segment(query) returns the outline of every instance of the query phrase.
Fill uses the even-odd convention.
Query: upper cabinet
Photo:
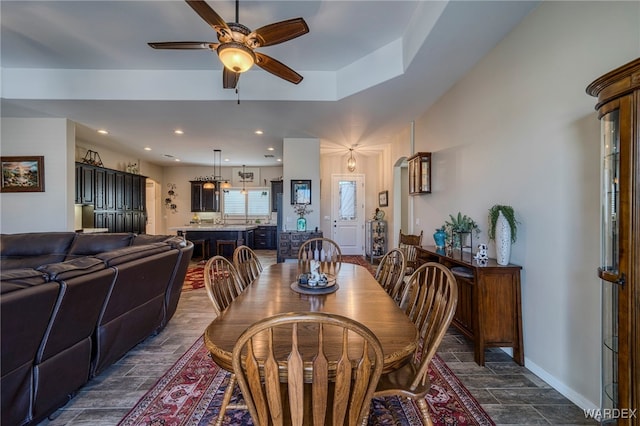
[[[78,163],[75,169],[75,183],[76,181],[75,200],[75,204],[93,204],[95,195],[94,179],[96,167],[85,165]]]
[[[431,153],[423,152],[419,152],[408,159],[409,189],[409,194],[413,195],[418,194],[431,193]]]
[[[220,196],[219,192],[220,188],[220,182],[190,181],[191,185],[191,212],[216,212],[220,211],[220,201],[219,203]],[[206,183],[213,184],[214,188],[209,189],[204,187]]]

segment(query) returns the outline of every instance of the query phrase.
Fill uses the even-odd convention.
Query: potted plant
[[[445,221],[444,227],[447,231],[447,234],[452,234],[454,247],[459,248],[465,246],[464,236],[464,234],[469,234],[473,233],[476,237],[479,237],[480,229],[476,222],[471,218],[458,212],[457,216],[449,215],[450,220]],[[455,234],[459,234],[459,238],[453,237]]]
[[[500,205],[496,204],[489,209],[488,219],[489,223],[488,236],[490,240],[495,240],[496,244],[496,259],[498,264],[505,265],[509,263],[511,244],[516,242],[517,236],[517,224],[519,223],[515,218],[515,214],[513,208],[507,205]]]

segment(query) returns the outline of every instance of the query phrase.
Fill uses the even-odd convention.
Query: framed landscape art
[[[2,179],[0,192],[44,192],[44,156],[1,156]]]

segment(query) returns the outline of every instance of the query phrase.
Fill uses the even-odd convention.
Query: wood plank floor
[[[136,403],[195,341],[214,317],[212,307],[204,289],[183,292],[176,314],[162,332],[142,342],[116,363],[81,389],[75,397],[40,425],[60,426],[65,425],[84,425],[115,426]],[[509,356],[499,349],[492,349],[487,352],[485,367],[480,367],[473,360],[473,347],[465,337],[452,329],[446,335],[438,353],[461,381],[489,414],[497,425],[531,425],[536,424],[575,425],[598,424],[585,418],[583,411],[527,369],[516,364]],[[260,258],[264,266],[275,262],[275,251],[258,251]]]

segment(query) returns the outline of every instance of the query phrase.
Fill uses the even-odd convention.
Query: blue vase
[[[436,248],[443,248],[445,247],[446,237],[446,233],[441,229],[437,229],[433,236],[435,243]]]
[[[297,220],[297,230],[298,232],[302,232],[306,231],[306,219],[303,217],[299,217]]]

